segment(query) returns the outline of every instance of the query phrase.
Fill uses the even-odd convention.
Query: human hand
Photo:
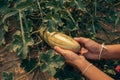
[[[57,46],[56,47],[55,45],[54,50],[65,58],[66,62],[74,66],[79,63],[76,62],[81,61],[85,60],[85,58],[83,56],[79,55],[76,53],[70,50],[63,49]]]
[[[87,58],[92,59],[96,59],[100,58],[98,57],[100,53],[101,45],[98,43],[88,38],[79,37],[81,38],[76,38],[74,39],[82,45],[82,47],[80,53],[86,57]]]

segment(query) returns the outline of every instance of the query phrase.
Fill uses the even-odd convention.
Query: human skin
[[[75,40],[79,42],[82,46],[82,49],[80,51],[81,54],[83,55],[87,58],[92,59],[98,59],[98,55],[100,54],[101,44],[98,43],[88,38],[85,38],[81,37],[79,38],[75,38]],[[104,48],[101,55],[101,59],[120,59],[120,44],[116,44],[112,45],[105,45],[106,48]]]
[[[100,58],[98,57],[100,53],[101,48],[102,48],[101,44],[98,43],[90,39],[81,37],[79,38],[75,38],[75,39],[79,44],[80,42],[81,47],[82,47],[78,54],[74,52],[69,50],[63,49],[57,46],[54,48],[56,52],[62,55],[66,60],[66,62],[67,62],[79,69],[81,72],[85,72],[84,71],[90,64],[90,62],[85,59],[85,57],[91,59],[96,59],[96,60]],[[118,44],[114,44],[116,45],[105,45],[105,48],[103,48],[102,53],[100,59],[120,59],[120,49],[119,51],[120,45]],[[112,78],[103,72],[93,65],[91,66],[90,66],[87,70],[84,75],[89,79],[92,80],[113,80]]]
[[[55,49],[55,51],[64,57],[66,61],[67,62],[78,69],[82,72],[84,72],[84,71],[90,64],[91,63],[87,61],[84,57],[85,56],[79,55],[77,54],[72,51],[63,49],[57,46],[53,48]],[[104,73],[96,67],[93,65],[91,65],[84,74],[89,80],[115,80],[111,78],[111,77]]]

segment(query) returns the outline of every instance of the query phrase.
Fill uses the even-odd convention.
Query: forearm
[[[93,80],[115,80],[113,79],[106,74],[101,71],[93,65],[89,67],[84,74],[88,79]],[[89,64],[90,66],[90,64],[87,60],[81,59],[83,60],[78,60],[74,63],[76,63],[76,67],[82,72],[86,69]]]
[[[104,49],[103,54],[102,52],[101,58],[106,59],[120,59],[120,44],[115,44],[117,45],[106,45],[106,49]]]

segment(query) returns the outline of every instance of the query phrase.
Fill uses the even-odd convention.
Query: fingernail
[[[74,40],[75,38],[75,40],[79,38],[75,37]]]
[[[77,37],[74,37],[75,40]]]
[[[57,46],[55,46],[54,49],[57,49]]]
[[[57,55],[60,55],[55,51],[53,52]]]
[[[60,55],[56,52],[55,53],[56,55]]]

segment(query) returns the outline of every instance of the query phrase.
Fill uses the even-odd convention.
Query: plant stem
[[[21,10],[19,10],[19,14],[20,24],[22,37],[23,42],[24,46],[26,42],[25,39],[24,31],[22,21],[22,17]]]
[[[43,20],[43,13],[42,9],[40,5],[40,2],[37,0],[38,7],[41,12],[41,16]]]
[[[70,18],[72,19],[73,23],[75,23],[75,21],[70,12],[66,9],[67,12]]]
[[[66,9],[66,11],[73,22],[76,26],[77,28],[78,26],[78,22],[77,24],[74,18],[73,18],[70,12]]]
[[[97,16],[96,12],[97,14],[97,1],[95,0],[95,4],[94,2],[95,8],[95,18]]]
[[[96,32],[94,24],[94,19],[92,19],[92,21],[93,33],[96,34]]]
[[[40,41],[34,44],[35,45],[37,45],[41,43],[42,41],[41,39]]]
[[[75,3],[81,11],[86,12],[86,9],[85,9],[80,6],[81,4],[78,3],[78,1],[74,0]]]
[[[32,35],[36,33],[39,33],[41,31],[39,30],[35,31],[34,31],[29,35]]]
[[[118,2],[112,6],[115,6],[113,7],[120,5],[120,2]]]
[[[27,76],[28,75],[34,70],[38,67],[38,63],[35,67],[25,74],[16,79],[17,80],[19,80]]]

